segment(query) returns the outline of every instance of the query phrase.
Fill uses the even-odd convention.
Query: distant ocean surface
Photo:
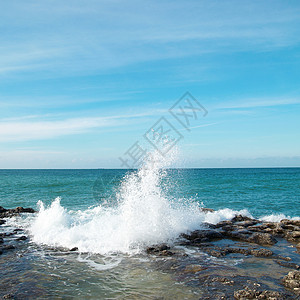
[[[281,214],[290,217],[300,217],[300,168],[235,168],[233,169],[173,169],[167,170],[166,182],[168,196],[173,199],[180,198],[187,199],[192,202],[197,202],[203,206],[217,210],[227,208],[235,210],[248,210],[254,217],[275,216]],[[114,202],[121,180],[130,171],[114,169],[100,169],[98,170],[0,170],[0,205],[6,208],[12,208],[20,206],[37,208],[37,203],[40,199],[47,206],[57,197],[61,197],[61,205],[66,208],[74,210],[85,209],[110,201]]]

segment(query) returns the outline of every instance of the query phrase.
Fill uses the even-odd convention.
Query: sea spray
[[[60,198],[56,198],[52,204],[46,209],[41,202],[39,212],[29,229],[33,239],[36,243],[69,248],[78,247],[80,252],[100,253],[104,255],[117,252],[133,254],[141,251],[148,246],[159,243],[172,243],[182,233],[199,228],[203,222],[209,221],[213,223],[233,217],[236,212],[228,209],[213,213],[204,214],[197,203],[184,199],[173,202],[168,194],[168,187],[161,182],[167,177],[166,168],[170,166],[176,155],[176,151],[171,151],[165,159],[157,152],[153,152],[140,169],[125,176],[121,183],[117,196],[117,205],[111,206],[99,206],[82,211],[68,211],[60,205]]]

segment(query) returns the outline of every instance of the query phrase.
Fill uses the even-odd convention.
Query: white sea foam
[[[248,211],[235,211],[228,209],[224,209],[214,212],[203,213],[197,203],[186,200],[169,201],[167,188],[162,188],[162,180],[166,175],[165,168],[169,166],[173,159],[174,153],[163,159],[158,153],[153,153],[152,158],[155,160],[148,160],[141,169],[126,176],[123,180],[117,196],[118,205],[113,207],[101,206],[77,212],[66,210],[60,203],[60,198],[56,198],[49,207],[45,207],[43,203],[39,203],[40,209],[38,215],[31,224],[29,228],[33,241],[37,243],[70,248],[77,247],[80,252],[107,254],[113,252],[134,253],[138,252],[146,246],[163,242],[171,243],[182,233],[199,228],[203,222],[216,223],[223,220],[230,219],[238,214],[250,215]]]
[[[300,218],[298,217],[293,217],[287,216],[283,214],[273,214],[265,216],[264,216],[260,218],[260,220],[268,222],[279,222],[284,219],[295,220],[300,220]]]

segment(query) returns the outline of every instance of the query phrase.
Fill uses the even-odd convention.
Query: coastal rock
[[[6,221],[1,219],[0,220],[0,225],[2,225],[6,223]]]
[[[207,269],[208,268],[200,265],[189,265],[185,267],[184,272],[185,273],[192,273],[194,274],[202,271]]]
[[[235,217],[231,219],[231,222],[235,223],[236,222],[250,221],[254,221],[255,220],[246,216],[240,215],[236,215]]]
[[[146,251],[148,254],[153,253],[162,252],[160,251],[168,250],[171,248],[165,244],[161,244],[159,245],[155,245],[147,248]]]
[[[1,239],[0,237],[0,244],[2,244],[4,242],[2,237]]]
[[[276,263],[284,267],[290,268],[293,269],[300,270],[300,266],[294,263],[284,261],[278,260],[276,260]]]
[[[296,242],[300,241],[300,231],[290,231],[286,232],[284,236],[288,241],[292,242]]]
[[[275,291],[271,291],[267,290],[261,291],[255,289],[251,289],[247,287],[245,289],[236,291],[234,293],[234,298],[237,299],[241,300],[252,299],[257,299],[282,300],[287,299],[285,295],[279,292]]]
[[[224,227],[224,226],[228,225],[232,226],[233,224],[233,222],[228,220],[226,221],[222,221],[218,223],[214,226],[216,226],[216,228]]]
[[[18,215],[21,213],[35,213],[35,210],[31,208],[27,208],[19,207],[12,209],[6,209],[2,207],[0,207],[0,218],[4,218],[11,217]]]
[[[182,234],[182,236],[190,241],[196,242],[196,243],[209,241],[223,238],[222,234],[219,232],[215,230],[211,229],[205,229],[203,230],[196,230],[192,232],[189,234]]]
[[[205,213],[211,212],[215,212],[216,211],[210,208],[200,208],[201,211]]]
[[[258,232],[251,235],[248,240],[249,242],[258,244],[263,245],[274,245],[277,241],[271,234],[265,233],[258,233]]]
[[[291,271],[283,278],[282,282],[284,286],[294,291],[295,293],[300,295],[300,271]]]
[[[71,252],[76,251],[78,251],[78,247],[74,247],[70,249]]]
[[[27,240],[27,237],[25,236],[20,236],[22,237],[19,237],[15,240],[19,241],[22,241]]]
[[[288,225],[299,226],[300,228],[300,220],[292,220],[284,219],[280,221],[281,224]]]
[[[271,250],[267,249],[254,249],[250,251],[250,254],[257,257],[269,257],[273,255],[273,252]]]

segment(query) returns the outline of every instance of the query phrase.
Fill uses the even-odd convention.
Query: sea
[[[176,244],[181,234],[200,228],[206,223],[217,223],[239,214],[267,221],[279,221],[284,218],[300,219],[300,168],[274,168],[180,169],[170,168],[166,165],[157,167],[147,165],[138,170],[110,169],[94,169],[0,170],[0,207],[13,208],[20,206],[34,208],[37,212],[7,219],[7,223],[1,226],[1,232],[8,232],[20,227],[29,239],[17,245],[17,250],[4,252],[0,257],[0,296],[13,295],[17,298],[100,299],[201,299],[201,288],[189,284],[186,280],[160,268],[160,261],[169,258],[158,258],[147,255],[146,250],[151,245],[166,243],[191,255],[193,251]],[[230,261],[219,260],[220,264],[238,264],[242,261]],[[204,213],[200,208],[209,208],[215,211]],[[200,259],[211,259],[206,256]]]

